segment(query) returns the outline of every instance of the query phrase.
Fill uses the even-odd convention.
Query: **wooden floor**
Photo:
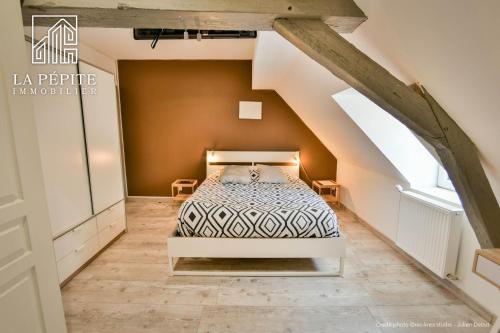
[[[70,332],[175,332],[234,332],[238,333],[253,332],[435,332],[488,332],[489,328],[464,328],[459,326],[486,325],[483,319],[413,266],[403,257],[394,251],[346,212],[338,211],[341,228],[349,239],[344,278],[308,277],[169,277],[167,273],[167,257],[166,242],[167,234],[175,228],[178,206],[167,203],[137,202],[127,202],[128,231],[62,289],[67,323]],[[198,268],[237,269],[298,269],[324,269],[337,264],[337,261],[317,260],[203,260],[187,260],[180,264]],[[411,328],[413,324],[441,325],[439,328]],[[404,328],[390,328],[391,323]]]

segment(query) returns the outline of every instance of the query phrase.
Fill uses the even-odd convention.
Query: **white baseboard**
[[[152,201],[169,202],[173,199],[172,198],[171,196],[127,196],[126,199],[128,201]]]

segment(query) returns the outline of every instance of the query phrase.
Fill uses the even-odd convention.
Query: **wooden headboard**
[[[208,150],[206,158],[207,164],[207,176],[219,171],[228,165],[252,165],[263,164],[280,166],[284,172],[296,178],[299,178],[300,160],[300,151],[218,151]]]

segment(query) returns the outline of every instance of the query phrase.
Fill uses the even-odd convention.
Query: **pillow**
[[[228,165],[230,166],[225,167],[222,172],[220,178],[221,183],[226,184],[226,183],[249,184],[251,181],[249,170],[249,166]]]
[[[258,167],[254,166],[250,166],[249,168],[249,172],[251,180],[251,182],[257,182],[259,178],[259,171]]]
[[[259,177],[258,182],[269,183],[285,183],[289,182],[287,177],[279,166],[258,165],[259,169]]]

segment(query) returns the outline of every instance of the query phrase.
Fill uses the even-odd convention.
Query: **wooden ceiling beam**
[[[111,0],[104,1],[92,0],[25,0],[22,6],[24,25],[31,26],[31,15],[78,15],[80,27],[146,28],[198,29],[207,30],[272,30],[274,19],[286,17],[319,19],[340,33],[353,31],[367,18],[353,0],[256,0],[252,1],[242,0]],[[47,18],[43,24],[50,25],[54,23],[54,19]]]
[[[478,151],[470,139],[429,94],[422,88],[419,92],[407,86],[321,21],[312,19],[277,19],[274,25],[275,30],[317,62],[388,112],[429,143],[435,148],[462,202],[465,211],[480,243],[482,248],[500,247],[500,208],[479,159]]]
[[[464,209],[480,243],[482,248],[500,248],[500,208],[479,158],[479,154],[474,144],[458,125],[423,87],[419,87],[418,92],[426,99],[446,137],[447,147],[435,147],[436,151],[454,186],[461,199]]]
[[[385,69],[352,45],[322,22],[318,20],[298,19],[277,19],[274,25],[274,29],[309,56],[352,87],[370,99],[421,136],[439,143],[445,137],[427,103],[423,98],[401,81],[392,75]]]

